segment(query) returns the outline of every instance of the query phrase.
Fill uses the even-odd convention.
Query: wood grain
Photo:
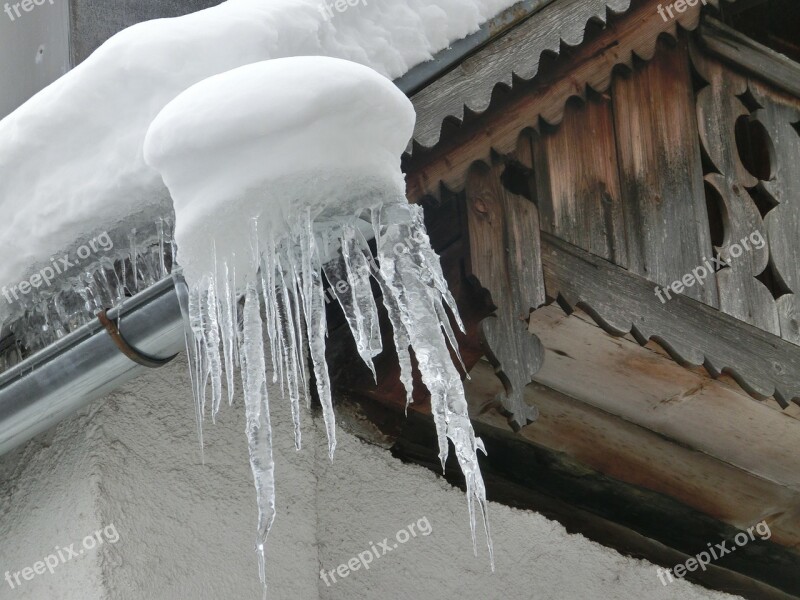
[[[740,119],[749,119],[750,112],[739,98],[747,91],[747,80],[725,68],[719,62],[693,50],[692,59],[694,66],[708,84],[697,93],[696,106],[700,139],[707,156],[713,165],[713,170],[705,175],[705,181],[715,191],[722,203],[721,212],[723,216],[724,240],[716,249],[722,261],[731,265],[716,273],[721,311],[771,333],[781,335],[775,301],[767,287],[756,278],[767,266],[769,255],[768,247],[756,248],[750,241],[750,236],[758,234],[765,240],[765,227],[758,209],[746,190],[755,188],[759,181],[743,166],[737,145],[736,128]],[[731,256],[731,247],[741,246],[743,238],[749,246],[737,257]]]
[[[663,35],[676,37],[679,27],[690,30],[699,25],[701,5],[690,7],[675,20],[663,21],[656,11],[658,0],[639,1],[623,16],[610,19],[605,27],[584,40],[583,44],[570,50],[529,82],[516,81],[509,94],[495,94],[490,110],[467,120],[441,138],[434,148],[427,150],[418,145],[414,148],[413,155],[404,157],[404,170],[407,174],[408,197],[413,202],[425,195],[438,196],[441,184],[453,190],[463,189],[467,172],[474,159],[488,160],[493,149],[500,154],[514,152],[521,131],[527,128],[538,128],[540,118],[551,125],[561,122],[566,101],[573,96],[584,98],[588,87],[601,93],[609,88],[615,65],[632,66],[635,57],[649,61],[655,55],[658,38]],[[439,103],[447,103],[452,90],[444,80],[426,89],[425,102],[415,105],[421,115]],[[481,64],[483,52],[494,52],[495,41],[473,57],[470,65]],[[474,68],[465,65],[463,72],[467,86],[477,83],[470,75]]]
[[[800,493],[728,461],[728,456],[720,457],[724,442],[751,450],[750,462],[769,464],[777,454],[746,422],[759,412],[759,405],[717,382],[682,371],[681,367],[628,340],[611,338],[579,312],[567,318],[556,305],[537,310],[532,326],[541,333],[549,365],[544,376],[550,379],[554,371],[585,371],[602,378],[603,391],[585,387],[576,398],[538,382],[524,390],[529,402],[536,402],[541,412],[539,420],[517,432],[525,440],[568,455],[586,466],[615,479],[674,498],[681,503],[714,518],[736,526],[755,523],[767,517],[776,543],[800,549]],[[472,413],[477,421],[503,428],[501,415],[485,407],[497,393],[499,385],[486,362],[477,364],[465,386]],[[710,413],[717,406],[690,392],[699,388],[704,380],[710,394],[720,390],[718,403],[731,400],[740,410],[721,418]],[[694,440],[698,428],[691,423],[702,409],[708,413],[700,422],[713,429],[715,436],[704,435]],[[673,440],[662,433],[666,421],[674,426],[668,432],[678,431],[679,437]],[[790,453],[777,457],[790,468],[798,463]],[[630,398],[630,392],[643,384],[651,393]],[[727,436],[734,427],[743,431],[745,437],[734,440]],[[654,421],[657,415],[656,431],[643,425],[644,420]],[[587,362],[603,352],[607,357],[591,365]],[[656,388],[654,374],[666,385]],[[716,454],[698,451],[699,444]],[[795,436],[800,432],[800,423],[794,424]],[[561,355],[567,349],[570,357]]]
[[[562,122],[555,131],[544,131],[533,139],[537,193],[542,229],[594,254],[626,267],[628,261],[625,226],[617,166],[617,153],[610,97],[594,96],[583,103],[569,102]]]
[[[683,295],[677,295],[664,304],[655,297],[651,283],[631,273],[548,234],[542,233],[542,260],[548,297],[558,298],[563,307],[580,308],[589,314],[606,331],[619,336],[631,333],[641,345],[652,339],[664,348],[679,364],[694,367],[702,365],[714,377],[727,372],[748,394],[761,399],[773,396],[783,407],[790,401],[800,402],[800,348],[794,345]]]
[[[750,80],[750,88],[754,97],[763,108],[754,112],[754,118],[764,126],[770,138],[772,147],[773,175],[769,181],[761,182],[763,189],[777,205],[769,211],[764,219],[770,250],[770,257],[777,277],[788,292],[778,298],[776,302],[782,337],[800,345],[800,129],[800,100],[779,94],[769,87],[755,80]]]
[[[635,69],[630,75],[614,78],[612,93],[620,175],[620,185],[625,213],[629,270],[663,287],[670,286],[713,255],[703,184],[703,176],[686,44],[683,40],[674,51],[661,53],[656,59]],[[687,287],[684,293],[711,306],[718,306],[716,283],[709,279],[706,284]]]
[[[537,410],[525,403],[522,393],[541,366],[543,351],[538,339],[528,332],[527,324],[531,311],[544,303],[545,297],[540,254],[538,213],[534,204],[506,190],[499,180],[504,165],[498,164],[489,165],[478,162],[470,170],[466,194],[470,241],[470,270],[481,286],[488,290],[496,309],[496,314],[481,322],[481,331],[486,351],[505,387],[505,393],[500,400],[513,423],[519,427],[536,418]]]
[[[484,112],[490,104],[493,91],[497,85],[511,87],[515,76],[525,80],[533,78],[538,71],[541,54],[545,52],[559,53],[562,43],[572,46],[582,43],[587,23],[591,20],[606,20],[607,11],[622,12],[629,8],[631,0],[561,0],[547,5],[511,31],[464,61],[454,69],[415,95],[412,100],[419,116],[414,133],[415,142],[421,147],[433,147],[439,140],[442,124],[447,119],[463,119],[465,107],[474,112]]]

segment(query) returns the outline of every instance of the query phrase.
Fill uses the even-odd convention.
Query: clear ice
[[[342,310],[361,358],[375,375],[373,360],[382,350],[378,311],[370,280],[378,284],[392,329],[408,403],[412,402],[412,349],[422,381],[429,391],[443,469],[452,442],[465,479],[473,550],[477,555],[476,522],[479,513],[484,526],[492,569],[494,562],[487,512],[486,492],[477,457],[477,450],[486,451],[471,425],[460,373],[450,354],[459,354],[447,310],[463,332],[463,324],[425,230],[421,208],[400,199],[348,218],[315,219],[307,212],[295,218],[275,236],[276,227],[250,220],[251,272],[258,273],[258,281],[245,282],[243,304],[237,297],[237,279],[224,257],[215,257],[216,267],[190,288],[188,305],[191,339],[187,339],[201,440],[208,387],[211,393],[211,416],[215,417],[223,399],[223,369],[229,403],[232,398],[234,364],[240,366],[247,416],[247,437],[258,502],[258,534],[256,546],[261,578],[265,590],[265,544],[275,516],[275,488],[267,382],[277,383],[284,399],[290,401],[297,449],[301,448],[300,398],[310,399],[306,369],[313,373],[327,433],[329,456],[333,458],[336,442],[330,378],[325,357],[327,329],[323,272]],[[378,250],[374,258],[363,230],[371,229]],[[267,375],[265,345],[269,349],[271,374]]]

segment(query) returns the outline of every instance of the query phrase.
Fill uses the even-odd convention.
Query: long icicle
[[[389,310],[397,309],[400,314],[394,319],[402,322],[409,337],[423,382],[431,394],[431,405],[438,436],[439,454],[443,469],[448,455],[448,439],[453,443],[458,461],[466,480],[468,509],[474,551],[477,555],[476,530],[476,504],[482,515],[492,567],[494,571],[494,558],[489,525],[486,492],[477,457],[477,450],[485,451],[482,441],[475,436],[469,417],[467,403],[461,378],[451,358],[442,330],[443,301],[450,304],[449,292],[444,294],[440,282],[445,281],[438,260],[432,260],[433,253],[421,219],[421,207],[399,202],[378,208],[374,213],[373,221],[378,242],[379,276],[383,281],[383,286],[394,299]],[[450,306],[457,315],[454,300]]]

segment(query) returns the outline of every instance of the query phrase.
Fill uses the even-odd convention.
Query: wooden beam
[[[669,497],[696,511],[740,529],[745,528],[766,519],[772,531],[772,541],[800,551],[800,493],[691,447],[682,440],[677,441],[583,400],[592,391],[583,390],[580,398],[576,399],[538,382],[525,389],[526,402],[536,403],[540,411],[540,420],[521,429],[517,434],[522,438],[554,452],[564,453],[577,462],[610,478]],[[664,363],[670,359],[652,356],[653,352],[632,342],[620,344],[584,317],[572,315],[569,326],[551,328],[546,335],[546,363],[557,361],[568,338],[578,330],[583,337],[574,342],[607,350],[616,358],[624,357],[626,367],[635,382],[656,381],[646,367],[658,365],[665,372],[676,366]],[[472,379],[464,383],[471,411],[476,421],[504,429],[503,418],[491,407],[496,406],[495,396],[502,387],[492,375],[489,365],[481,361],[470,374]],[[576,371],[586,369],[597,375],[601,369],[585,362],[590,355],[577,353],[568,359],[560,357]],[[685,393],[692,380],[679,372],[674,387],[682,386]],[[632,386],[618,380],[616,387],[627,402]],[[713,391],[724,385],[706,378],[708,389]],[[759,441],[752,451],[757,452],[764,444]],[[548,307],[545,311],[559,311],[557,307]],[[543,377],[551,380],[552,370]],[[608,368],[608,360],[601,368]]]
[[[783,55],[747,37],[714,18],[704,18],[699,30],[700,39],[705,48],[712,54],[728,62],[748,74],[763,80],[796,97],[800,97],[800,65]]]

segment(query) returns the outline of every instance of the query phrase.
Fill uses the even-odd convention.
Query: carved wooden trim
[[[642,346],[649,340],[657,341],[679,364],[692,367],[703,366],[714,378],[725,372],[732,376],[746,392],[759,399],[773,396],[784,407],[790,400],[800,404],[800,347],[794,345],[685,296],[677,295],[664,304],[655,297],[652,283],[625,270],[548,234],[542,233],[542,258],[547,294],[551,298],[557,298],[566,311],[580,307],[609,333],[619,336],[631,333]]]
[[[546,5],[522,23],[464,61],[455,68],[413,96],[412,100],[419,116],[413,140],[420,147],[430,148],[439,142],[443,122],[447,119],[463,119],[465,110],[482,113],[489,107],[495,87],[499,85],[511,87],[515,78],[529,80],[535,76],[539,69],[540,58],[544,52],[559,53],[563,45],[575,46],[583,42],[587,24],[592,20],[606,21],[608,12],[620,14],[629,9],[632,0],[557,0]]]
[[[502,154],[514,152],[520,132],[528,128],[538,129],[540,119],[553,125],[561,122],[567,100],[572,97],[585,98],[587,87],[601,93],[609,89],[614,68],[619,65],[632,66],[634,58],[649,60],[654,56],[659,37],[665,35],[674,39],[678,37],[678,27],[691,31],[699,25],[702,3],[689,8],[676,19],[664,22],[657,12],[658,1],[647,0],[638,3],[622,16],[610,19],[603,30],[595,33],[528,82],[517,81],[510,93],[494,94],[487,111],[467,119],[429,150],[415,146],[413,155],[404,157],[404,170],[407,174],[408,197],[413,202],[425,195],[438,196],[442,184],[453,190],[462,190],[468,171],[474,160],[488,160],[493,150]],[[437,95],[416,108],[425,112],[427,104],[442,101],[451,90],[441,84],[437,89],[431,86],[427,93]],[[479,61],[480,54],[476,54],[473,61]]]
[[[520,427],[537,418],[538,410],[525,402],[523,392],[542,365],[544,350],[538,338],[528,332],[528,320],[532,310],[544,303],[545,296],[540,254],[538,212],[534,204],[521,197],[506,190],[500,181],[503,165],[478,162],[470,169],[466,193],[470,246],[470,272],[489,293],[496,308],[496,313],[480,322],[480,332],[486,354],[504,385],[505,393],[498,398],[513,426]]]
[[[715,249],[720,259],[731,266],[718,271],[715,276],[719,290],[719,307],[723,312],[773,334],[781,335],[774,299],[767,287],[755,278],[768,266],[769,250],[766,245],[758,248],[753,244],[738,256],[731,255],[731,248],[741,247],[742,240],[758,234],[765,240],[766,230],[758,209],[747,190],[755,188],[759,182],[743,165],[737,145],[736,128],[740,118],[749,118],[750,112],[740,98],[747,92],[747,80],[693,47],[690,55],[695,69],[707,83],[696,95],[697,124],[700,140],[710,165],[703,179],[712,191],[709,200],[713,202],[717,195],[721,203],[720,212],[723,216],[724,240]]]
[[[787,95],[761,79],[740,74],[714,56],[693,48],[691,56],[696,70],[707,83],[697,94],[698,121],[701,141],[713,168],[704,178],[721,197],[724,207],[725,240],[718,251],[727,261],[728,247],[756,230],[769,242],[764,248],[751,250],[739,258],[730,260],[732,266],[717,273],[722,311],[800,345],[800,251],[800,129],[800,100]],[[743,120],[763,127],[762,147],[755,149],[760,161],[758,177],[748,171],[742,163],[735,127]],[[768,290],[757,278],[766,268],[774,289]],[[766,212],[763,219],[752,197],[759,196]]]
[[[766,215],[764,219],[774,277],[780,282],[784,292],[776,301],[781,337],[800,345],[800,99],[779,97],[759,81],[749,80],[749,90],[761,107],[753,113],[753,119],[763,125],[770,141],[773,161],[771,178],[767,181],[760,181],[759,187],[775,205]]]

